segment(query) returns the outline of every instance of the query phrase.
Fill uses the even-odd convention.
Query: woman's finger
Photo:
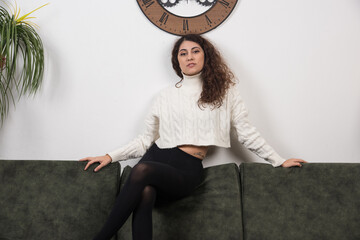
[[[84,169],[86,171],[87,170],[89,166],[96,162],[95,160],[92,160],[88,162]]]
[[[302,164],[300,163],[308,163],[304,160],[300,159],[293,159],[295,158],[286,160],[282,166],[287,168],[288,167],[292,167],[296,166],[298,167],[302,167]]]
[[[93,158],[91,157],[88,157],[84,158],[78,160],[80,161],[89,161]]]
[[[94,169],[94,172],[96,172],[100,170],[100,169],[106,165],[105,163],[104,165],[103,161],[101,164]]]
[[[101,164],[95,168],[94,171],[96,172],[98,171],[105,166],[111,162],[111,157],[107,155],[104,156],[92,157],[88,157],[80,159],[79,161],[89,161],[86,165],[84,169],[86,171],[89,167],[91,165],[96,162],[98,162]]]

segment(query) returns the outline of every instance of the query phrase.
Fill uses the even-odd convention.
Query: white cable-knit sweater
[[[278,155],[266,142],[260,135],[258,131],[249,122],[247,116],[247,111],[235,85],[229,89],[221,107],[212,109],[208,107],[200,109],[198,105],[198,100],[202,90],[202,81],[199,74],[194,76],[185,76],[179,88],[172,86],[162,90],[156,98],[151,110],[145,120],[146,128],[145,132],[126,145],[112,152],[108,153],[111,157],[113,162],[143,156],[149,147],[155,142],[159,148],[172,148],[181,145],[213,146],[230,147],[230,135],[231,125],[235,129],[239,140],[244,146],[262,158],[268,161],[275,167],[280,166],[285,160]]]

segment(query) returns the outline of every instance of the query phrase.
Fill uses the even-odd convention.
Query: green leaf
[[[44,68],[44,54],[43,45],[40,37],[37,33],[32,25],[27,22],[21,21],[27,19],[29,14],[25,15],[20,19],[16,20],[14,14],[11,15],[6,9],[0,6],[0,89],[0,120],[1,126],[8,113],[11,102],[15,105],[14,95],[15,91],[20,99],[21,96],[34,94],[38,91],[42,83]],[[1,59],[5,57],[5,63]]]

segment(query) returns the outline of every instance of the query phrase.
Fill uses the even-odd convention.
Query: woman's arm
[[[141,157],[151,145],[151,144],[160,137],[158,132],[159,128],[159,120],[157,112],[158,106],[158,99],[154,103],[145,120],[145,132],[139,135],[133,140],[127,144],[117,149],[102,156],[92,157],[88,157],[78,160],[81,161],[89,161],[84,170],[87,170],[90,165],[99,161],[100,165],[94,170],[97,171],[103,167],[112,162],[130,159],[131,158]]]
[[[144,122],[145,126],[145,130],[143,134],[138,135],[137,137],[127,144],[115,150],[107,153],[112,158],[112,162],[126,160],[130,158],[135,158],[143,156],[152,143],[159,138],[159,113],[158,115],[160,104],[160,96],[158,96],[153,103],[151,108],[146,117]]]
[[[243,144],[248,149],[256,154],[260,157],[268,161],[275,167],[281,166],[285,167],[298,166],[307,161],[300,159],[290,159],[286,160],[276,153],[274,149],[269,145],[256,129],[255,127],[251,125],[248,119],[248,112],[236,86],[234,86],[229,90],[231,105],[231,119],[232,125],[236,130],[239,142]]]
[[[144,133],[138,136],[133,140],[127,144],[115,150],[108,153],[108,155],[112,158],[112,162],[125,160],[131,158],[135,158],[143,156],[152,143],[159,138],[159,119],[152,111],[145,120],[146,129]]]

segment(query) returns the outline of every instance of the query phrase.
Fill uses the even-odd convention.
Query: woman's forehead
[[[201,46],[197,43],[192,41],[186,40],[184,41],[180,44],[179,51],[184,50],[190,50],[196,48],[200,48],[201,50]]]

